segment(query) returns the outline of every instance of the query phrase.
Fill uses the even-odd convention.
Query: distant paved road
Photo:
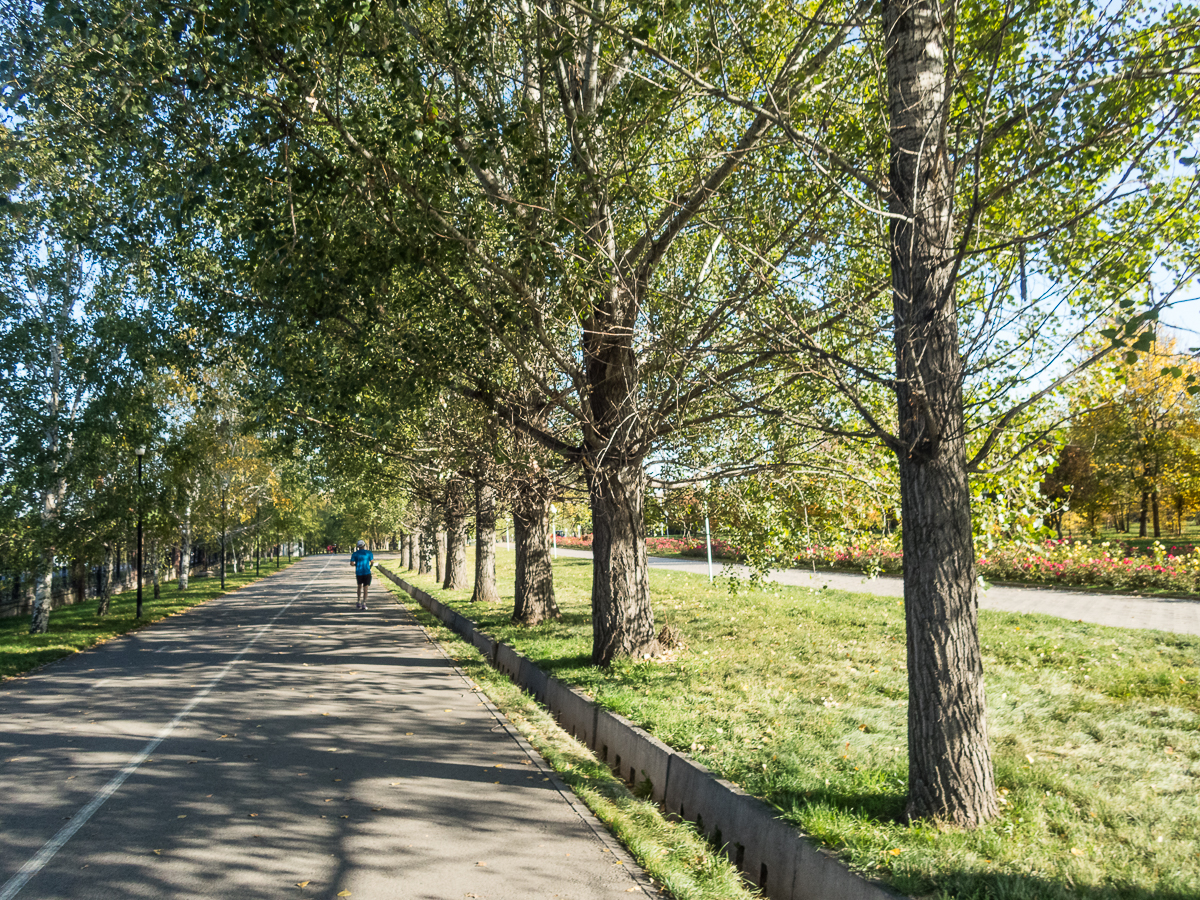
[[[354,611],[353,569],[344,555],[311,557],[255,585],[0,686],[0,900],[323,898],[426,900],[565,898],[584,900],[644,895],[645,875],[574,797],[377,583],[368,613]]]
[[[1200,601],[1182,599],[1091,593],[1050,588],[992,586],[980,595],[981,608],[1015,612],[1044,614],[1110,626],[1150,629],[1189,634],[1200,634]],[[812,588],[828,587],[835,589],[899,597],[903,596],[902,580],[894,575],[869,579],[855,574],[791,569],[772,572],[769,579],[779,583]],[[706,560],[650,557],[649,566],[707,574]],[[591,551],[564,550],[558,552],[566,556],[591,558]],[[723,569],[722,563],[714,563],[714,572],[719,575]],[[746,573],[745,567],[733,566],[735,571]]]

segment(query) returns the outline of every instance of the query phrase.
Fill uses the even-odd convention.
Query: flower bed
[[[1200,548],[1192,545],[1168,546],[1156,541],[1146,552],[1112,541],[1073,540],[1068,538],[1031,545],[1015,544],[979,552],[976,571],[986,580],[1112,588],[1120,590],[1157,590],[1191,594],[1200,593]],[[869,575],[902,573],[902,554],[894,542],[882,542],[808,547],[794,558],[795,566],[855,570]],[[706,547],[703,538],[651,537],[646,540],[648,553],[672,553],[687,557],[706,558]],[[714,559],[738,559],[743,557],[738,547],[716,538],[712,542]],[[558,538],[559,547],[591,550],[592,535]]]
[[[662,553],[677,553],[684,556],[704,558],[707,553],[705,540],[698,538],[662,537],[647,537],[646,542],[647,551],[651,554]],[[562,548],[592,550],[593,535],[589,534],[581,537],[567,536],[557,537],[558,546]],[[739,557],[740,550],[721,539],[712,539],[713,558],[734,559]]]
[[[995,548],[980,554],[978,569],[985,579],[1109,587],[1119,589],[1146,589],[1190,593],[1200,591],[1200,549],[1191,546],[1171,547],[1156,542],[1141,556],[1119,542],[1078,541],[1065,539],[1047,541],[1040,546]]]
[[[1016,544],[980,551],[977,561],[977,573],[987,581],[1008,581],[1110,588],[1122,590],[1159,590],[1191,594],[1200,592],[1200,549],[1190,545],[1169,547],[1157,542],[1144,552],[1118,542],[1064,539],[1047,541],[1033,545]],[[810,548],[796,558],[796,565],[851,569],[872,574],[902,572],[902,555],[896,547],[882,543]]]

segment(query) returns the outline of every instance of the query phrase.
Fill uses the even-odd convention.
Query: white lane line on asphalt
[[[129,760],[123,768],[31,858],[0,888],[0,900],[12,900],[32,877],[37,874],[120,787],[128,778],[173,731],[180,723],[222,680],[232,668],[275,622],[311,585],[330,566],[331,560],[266,623],[260,627],[238,654],[221,669],[154,738]]]

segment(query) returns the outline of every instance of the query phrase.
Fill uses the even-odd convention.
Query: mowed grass
[[[136,590],[129,590],[114,594],[108,614],[103,617],[96,616],[97,600],[52,610],[48,633],[36,635],[29,634],[30,618],[26,615],[0,618],[0,678],[8,678],[28,672],[43,665],[131,631],[259,580],[251,569],[248,573],[226,574],[226,591],[221,590],[219,577],[190,578],[187,592],[178,592],[175,581],[161,583],[159,600],[153,599],[153,587],[143,586],[143,614],[141,619],[136,618]],[[261,578],[275,573],[274,563],[263,562]],[[279,572],[291,563],[283,562]]]
[[[555,564],[556,593],[564,619],[531,629],[511,625],[509,606],[482,607],[469,603],[470,591],[440,592],[432,580],[401,573],[561,677],[779,809],[780,815],[837,851],[852,866],[912,896],[970,898],[1197,898],[1200,889],[1200,637],[1083,624],[1052,617],[984,611],[980,614],[993,756],[1002,803],[1001,816],[973,832],[902,820],[907,770],[904,611],[896,598],[772,585],[731,595],[727,586],[690,573],[650,570],[651,589],[657,624],[671,623],[683,634],[687,647],[660,660],[623,662],[606,671],[590,665],[590,560],[560,559]],[[498,554],[501,595],[512,592],[512,554]]]

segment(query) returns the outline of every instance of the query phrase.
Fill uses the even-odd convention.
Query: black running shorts
[[[361,575],[361,574],[356,576],[358,585],[370,585],[372,580],[371,574]]]

